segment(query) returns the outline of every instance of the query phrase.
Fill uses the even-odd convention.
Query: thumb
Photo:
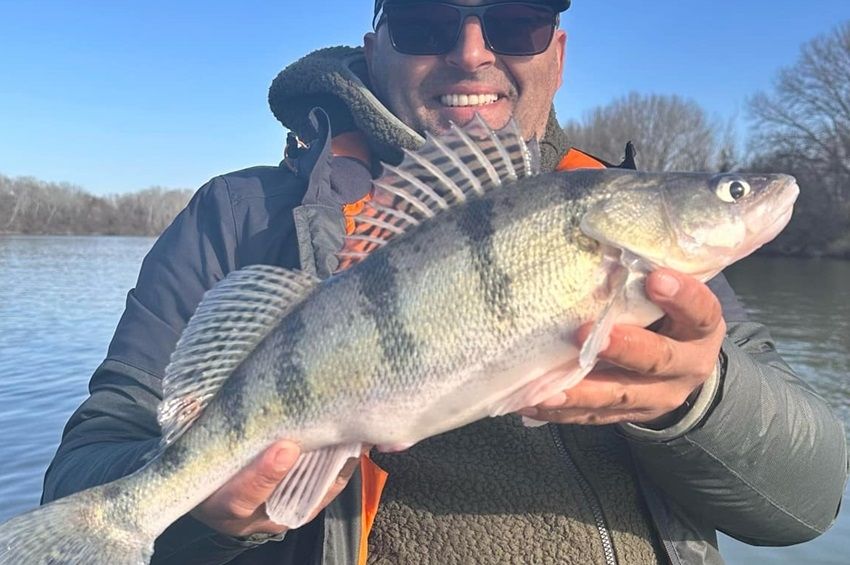
[[[225,498],[231,498],[228,505],[233,513],[245,517],[252,515],[270,496],[274,490],[296,463],[300,455],[300,450],[297,444],[287,441],[281,441],[272,445],[249,465],[230,480],[224,488],[226,492],[222,493]]]

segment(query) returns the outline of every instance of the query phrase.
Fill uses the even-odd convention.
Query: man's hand
[[[656,332],[633,326],[618,325],[613,328],[609,343],[599,357],[601,364],[576,386],[547,400],[535,407],[521,410],[520,414],[539,420],[558,423],[605,424],[625,422],[650,423],[679,408],[691,394],[710,377],[715,368],[726,329],[719,301],[707,286],[693,278],[667,269],[660,269],[647,276],[646,293],[666,314]],[[579,332],[580,342],[586,340],[592,325],[587,323]]]
[[[300,450],[296,443],[282,441],[274,444],[192,511],[192,516],[217,531],[228,535],[243,537],[258,533],[277,534],[284,532],[287,528],[268,519],[265,509],[265,502],[295,464],[300,454]],[[337,496],[344,488],[357,466],[359,459],[353,457],[347,463],[311,519]]]

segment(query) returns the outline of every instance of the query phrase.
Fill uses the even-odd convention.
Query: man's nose
[[[456,45],[448,54],[446,59],[448,63],[469,72],[491,65],[495,62],[495,54],[487,48],[480,20],[476,17],[470,16],[464,22]]]

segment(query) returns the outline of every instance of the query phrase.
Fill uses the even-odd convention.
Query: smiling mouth
[[[444,94],[439,97],[440,103],[446,107],[477,107],[489,105],[498,101],[500,97],[498,94]]]

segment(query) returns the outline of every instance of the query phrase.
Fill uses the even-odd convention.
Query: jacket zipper
[[[605,561],[606,565],[618,565],[611,536],[606,524],[600,503],[590,484],[576,464],[567,450],[559,433],[554,425],[550,425],[550,431],[557,449],[562,455],[568,469],[576,478],[582,492],[589,503],[603,548]]]
[[[683,565],[683,562],[675,550],[666,526],[662,520],[666,515],[666,511],[659,508],[656,502],[658,495],[656,488],[648,484],[646,479],[641,472],[637,472],[638,484],[643,494],[643,497],[663,550],[667,559],[667,563],[671,565]]]
[[[675,551],[673,547],[672,542],[667,539],[662,539],[662,546],[666,554],[667,562],[671,564],[680,564],[682,563]],[[673,558],[674,554],[676,557],[675,561]]]

